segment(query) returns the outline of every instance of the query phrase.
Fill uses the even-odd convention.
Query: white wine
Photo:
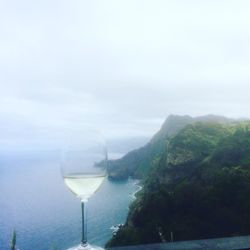
[[[70,175],[64,176],[64,179],[65,183],[70,190],[72,192],[79,198],[86,201],[89,197],[90,197],[98,190],[105,178],[105,175],[101,175],[79,174],[74,174]]]

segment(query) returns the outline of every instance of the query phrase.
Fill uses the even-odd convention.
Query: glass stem
[[[86,218],[86,211],[85,204],[87,204],[83,201],[81,201],[82,218],[82,238],[81,243],[82,245],[86,245],[87,243],[87,223],[85,222]]]

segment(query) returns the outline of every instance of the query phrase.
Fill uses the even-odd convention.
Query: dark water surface
[[[29,157],[21,155],[0,156],[0,250],[8,250],[12,231],[14,228],[17,233],[17,245],[20,250],[48,250],[55,246],[60,250],[78,244],[81,237],[81,218],[80,201],[71,193],[67,189],[60,174],[59,162],[56,158],[50,157]],[[124,222],[126,218],[129,204],[132,201],[131,194],[136,191],[135,181],[131,180],[119,182],[111,182],[106,180],[99,192],[90,199],[87,205],[88,209],[87,213],[88,223],[88,238],[90,243],[103,246],[112,235],[111,226]]]

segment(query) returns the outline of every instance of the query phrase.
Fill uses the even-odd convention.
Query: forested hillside
[[[171,241],[188,240],[250,234],[250,201],[249,197],[250,191],[250,122],[197,122],[187,125],[168,140],[164,152],[159,159],[155,160],[155,164],[150,170],[144,182],[144,188],[138,195],[137,200],[132,204],[126,223],[106,246],[113,246]]]
[[[160,129],[145,146],[138,149],[130,152],[120,159],[114,160],[109,161],[109,166],[108,170],[110,178],[117,179],[123,179],[127,178],[131,176],[135,178],[144,178],[148,173],[150,169],[155,163],[156,159],[161,158],[164,152],[165,152],[167,140],[169,139],[177,133],[187,125],[198,121],[203,122],[212,122],[227,123],[233,120],[220,116],[210,115],[193,118],[189,116],[184,116],[170,115],[166,120]]]

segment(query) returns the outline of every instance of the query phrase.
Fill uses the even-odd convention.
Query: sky
[[[188,0],[93,0],[89,1],[81,0],[45,0],[41,1],[25,0],[0,0],[0,149],[49,148],[57,147],[68,132],[77,136],[86,125],[99,129],[108,141],[127,141],[137,138],[149,138],[156,132],[169,114],[189,115],[194,116],[209,114],[217,114],[235,118],[250,117],[250,2],[246,0],[214,0],[208,1]]]

